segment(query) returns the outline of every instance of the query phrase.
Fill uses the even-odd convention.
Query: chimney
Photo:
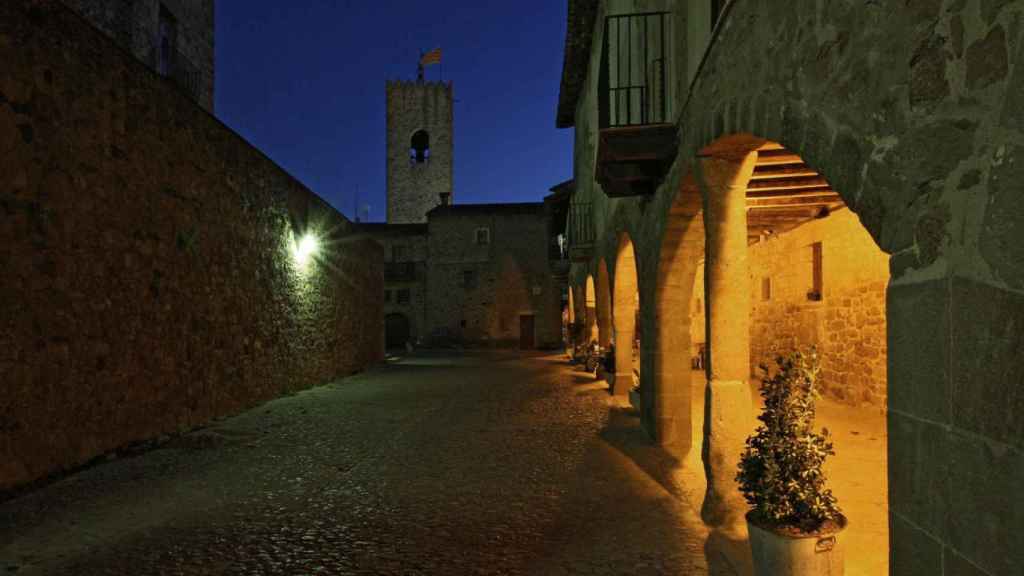
[[[439,194],[441,206],[449,206],[451,193],[447,192],[443,192]]]

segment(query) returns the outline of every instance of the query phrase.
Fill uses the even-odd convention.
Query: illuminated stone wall
[[[61,0],[67,5],[111,37],[119,45],[151,68],[158,67],[158,31],[161,4],[172,14],[177,24],[176,47],[198,74],[197,78],[198,102],[208,110],[213,112],[214,71],[214,0]]]
[[[519,345],[520,315],[534,315],[536,347],[557,346],[560,341],[560,294],[553,282],[548,260],[547,224],[542,203],[524,204],[458,205],[435,208],[429,215],[430,262],[428,272],[428,323],[432,331],[440,330],[468,342]],[[481,228],[489,229],[490,244],[476,244],[476,231]],[[472,275],[471,285],[467,285],[466,272]]]
[[[369,240],[345,240],[350,224],[337,212],[233,132],[56,1],[11,0],[0,3],[0,183],[0,459],[0,490],[82,463],[124,445],[203,424],[215,417],[235,413],[288,391],[320,384],[359,370],[383,357],[381,249]],[[292,234],[308,225],[316,230],[332,230],[319,256],[303,269],[291,254]]]

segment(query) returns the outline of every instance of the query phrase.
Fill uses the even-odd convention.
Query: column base
[[[616,396],[628,396],[630,390],[633,386],[633,376],[632,372],[616,372],[613,381],[610,385],[612,394]]]
[[[728,529],[745,525],[746,503],[739,491],[735,478],[740,457],[745,447],[746,438],[753,432],[753,419],[750,389],[747,381],[731,381],[711,380],[705,390],[705,418],[702,454],[707,482],[707,489],[701,512],[702,519],[709,525]]]

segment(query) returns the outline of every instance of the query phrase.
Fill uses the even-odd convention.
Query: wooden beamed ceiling
[[[755,241],[766,234],[778,234],[783,233],[813,219],[824,217],[830,212],[844,206],[842,199],[821,175],[805,164],[800,156],[789,151],[777,143],[767,143],[758,148],[758,159],[747,189],[748,240]]]

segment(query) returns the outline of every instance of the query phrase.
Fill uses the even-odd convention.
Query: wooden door
[[[520,315],[520,349],[532,349],[535,347],[534,326],[534,315]]]

